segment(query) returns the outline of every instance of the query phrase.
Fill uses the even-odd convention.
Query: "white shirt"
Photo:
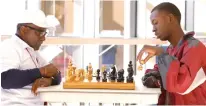
[[[47,64],[37,51],[33,51],[35,50],[32,48],[26,43],[18,37],[15,34],[12,38],[5,40],[0,44],[0,66],[1,74],[3,71],[7,71],[9,69],[14,69],[14,68],[22,70],[27,69],[32,69],[41,67]],[[29,85],[19,89],[5,89],[1,88],[1,106],[39,106],[37,105],[43,106],[43,101],[40,100],[39,96],[35,96],[31,91],[31,85]]]

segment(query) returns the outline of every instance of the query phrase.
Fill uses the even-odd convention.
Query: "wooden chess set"
[[[104,65],[101,69],[97,69],[95,73],[93,69],[91,63],[89,63],[88,67],[86,70],[82,69],[77,69],[70,61],[66,72],[66,80],[63,84],[63,88],[66,89],[106,89],[125,90],[135,90],[135,83],[133,77],[133,73],[134,73],[132,65],[132,61],[130,61],[127,68],[128,74],[125,78],[124,75],[124,69],[117,71],[115,66],[112,66],[109,73],[106,69]],[[94,73],[96,74],[93,74]]]

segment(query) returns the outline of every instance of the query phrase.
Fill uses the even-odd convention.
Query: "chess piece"
[[[142,59],[140,62],[140,67],[139,65],[138,70],[142,70],[143,68],[143,66],[141,66],[145,63],[144,62]]]
[[[92,80],[93,69],[91,63],[89,63],[88,68],[88,75],[87,75],[89,82]]]
[[[110,78],[113,83],[115,81],[117,76],[116,77],[117,73],[116,75],[116,70],[115,66],[112,66],[111,69],[112,70],[110,74]]]
[[[103,75],[103,73],[106,69],[105,65],[103,65],[101,69],[101,75]]]
[[[133,83],[133,73],[134,73],[132,65],[132,61],[130,61],[128,65],[128,70],[127,68],[128,74],[127,79],[127,83]]]
[[[107,71],[104,71],[103,74],[102,82],[107,82]]]
[[[124,82],[124,69],[122,69],[118,71],[118,75],[117,82]]]
[[[75,76],[76,76],[75,78],[75,82],[79,82],[80,80],[80,75],[81,77],[80,70],[79,69],[75,71]]]
[[[79,82],[84,80],[84,69],[79,69],[75,71],[77,72],[76,73],[75,82]]]
[[[97,81],[100,81],[100,69],[97,69],[97,73],[96,78]]]
[[[66,81],[68,82],[72,82],[75,78],[74,72],[74,68],[72,66],[71,60],[68,64],[67,74],[66,77]]]

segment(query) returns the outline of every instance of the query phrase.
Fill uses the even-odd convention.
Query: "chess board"
[[[63,84],[63,88],[66,89],[106,89],[121,90],[135,90],[135,83],[133,82],[134,83],[120,82],[109,82],[111,81],[105,82],[99,82],[95,80],[97,79],[95,79],[90,82],[86,80],[82,82],[64,82]]]
[[[63,84],[63,88],[66,89],[105,89],[124,90],[135,90],[135,83],[133,80],[133,71],[132,64],[131,60],[128,66],[130,67],[126,70],[128,71],[128,75],[126,78],[124,75],[124,70],[122,69],[117,72],[116,69],[116,67],[111,67],[111,71],[108,73],[105,69],[105,67],[102,67],[102,69],[97,69],[96,73],[94,75],[94,71],[90,62],[87,69],[86,70],[82,69],[78,69],[74,66],[73,66],[71,62],[69,62],[67,71],[66,72],[66,80]]]

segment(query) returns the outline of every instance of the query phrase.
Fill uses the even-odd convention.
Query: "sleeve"
[[[61,72],[59,70],[59,73],[55,76],[54,76],[52,80],[52,84],[50,85],[59,85],[61,82],[61,78],[62,80],[61,76]]]
[[[155,64],[153,69],[147,69],[145,72],[145,74],[149,73],[151,71],[159,71],[158,66],[158,64]]]
[[[197,75],[201,70],[203,59],[205,60],[206,58],[203,57],[206,52],[206,50],[204,46],[201,43],[197,42],[199,43],[194,43],[186,46],[183,51],[183,55],[180,61],[177,58],[170,55],[166,53],[164,53],[158,56],[158,64],[159,70],[162,80],[164,89],[165,89],[170,92],[180,93],[181,94],[185,94],[185,93],[192,84],[196,83],[198,83],[194,81],[194,79],[199,76]],[[201,77],[204,78],[205,76]]]
[[[18,50],[12,49],[12,47],[5,48],[4,49],[2,45],[0,48],[1,49],[0,54],[0,62],[1,80],[1,87],[5,89],[16,88],[21,88],[34,82],[34,80],[41,77],[41,75],[39,71],[39,69],[33,69],[23,70],[19,70],[19,66],[21,63],[20,57],[17,51]]]
[[[1,73],[1,87],[5,89],[9,89],[13,88],[13,89],[17,88],[21,88],[34,82],[36,79],[41,78],[41,76],[40,72],[38,68],[34,68],[36,69],[21,70],[15,69],[10,69]]]

